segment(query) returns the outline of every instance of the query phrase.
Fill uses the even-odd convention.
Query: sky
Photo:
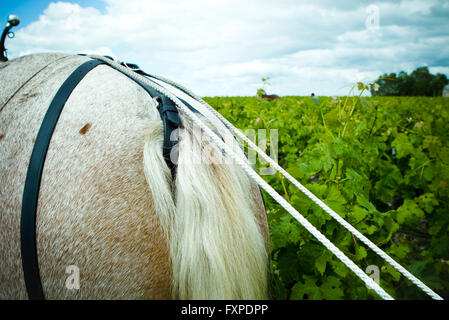
[[[346,95],[359,80],[369,84],[382,74],[403,71],[410,72],[421,66],[428,66],[432,73],[443,73],[449,76],[449,0],[394,1],[332,0],[303,1],[299,0],[104,0],[51,1],[28,0],[0,0],[0,22],[6,24],[8,14],[17,14],[21,20],[20,25],[14,28],[15,38],[5,40],[9,59],[40,52],[86,53],[108,55],[120,60],[137,64],[146,72],[166,77],[185,86],[200,96],[253,96],[261,86],[269,94],[305,96],[313,93],[320,96]],[[261,78],[268,78],[269,82],[263,85]]]

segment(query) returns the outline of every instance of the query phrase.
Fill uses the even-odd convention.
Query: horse
[[[163,155],[164,128],[156,101],[139,84],[110,66],[102,64],[89,71],[72,91],[64,105],[50,140],[41,177],[35,224],[35,237],[40,279],[44,297],[50,299],[268,299],[269,283],[269,233],[263,198],[258,187],[239,166],[227,161],[203,161],[204,151],[220,156],[224,153],[195,133],[195,123],[180,111],[181,127],[178,139],[178,161],[174,172],[169,167]],[[28,167],[38,131],[51,102],[61,85],[76,68],[90,59],[86,56],[58,53],[43,53],[23,56],[0,64],[0,299],[30,299],[24,276],[20,235],[22,202]],[[206,124],[223,137],[230,131],[198,102],[195,106]],[[79,286],[69,286],[74,269],[78,270]]]
[[[280,98],[279,96],[274,94],[270,95],[268,95],[264,89],[259,89],[258,92],[258,96],[259,96],[263,99],[270,101],[275,100],[279,100]]]
[[[264,100],[265,99],[269,101],[275,100],[279,100],[281,98],[277,95],[273,95],[275,94],[271,95],[264,94],[261,96]]]

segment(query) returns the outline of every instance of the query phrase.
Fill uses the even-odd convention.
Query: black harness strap
[[[103,62],[96,60],[90,60],[81,65],[67,78],[54,97],[46,113],[36,138],[35,144],[31,156],[25,182],[22,201],[20,233],[22,265],[26,287],[29,299],[36,300],[40,300],[45,299],[40,277],[36,241],[36,216],[40,184],[42,174],[45,160],[50,140],[62,110],[68,98],[76,86],[88,72]]]

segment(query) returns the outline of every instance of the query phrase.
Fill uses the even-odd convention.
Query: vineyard
[[[449,298],[449,98],[391,97],[363,97],[357,94],[346,97],[320,97],[318,102],[308,97],[289,96],[269,101],[256,97],[210,97],[204,99],[243,132],[248,129],[278,129],[278,163],[313,193],[399,263],[445,299]],[[271,294],[273,299],[380,299],[373,292],[269,196],[264,194],[270,228],[271,278]],[[378,266],[380,285],[396,299],[429,299],[426,295],[341,226],[325,212],[277,174],[261,176],[269,183],[310,222],[361,268],[365,270],[369,266]],[[258,161],[255,168],[259,170],[268,165]],[[267,154],[270,154],[270,137],[267,133]],[[359,84],[360,93],[368,88]]]

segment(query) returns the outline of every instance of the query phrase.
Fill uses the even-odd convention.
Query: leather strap
[[[39,272],[39,268],[36,241],[36,217],[40,183],[46,156],[49,144],[57,122],[64,106],[68,98],[76,86],[90,70],[103,63],[98,60],[89,60],[81,65],[67,78],[54,97],[46,113],[36,138],[35,144],[31,155],[25,182],[22,201],[20,233],[22,264],[24,274],[24,278],[29,299],[36,300],[45,299]]]

